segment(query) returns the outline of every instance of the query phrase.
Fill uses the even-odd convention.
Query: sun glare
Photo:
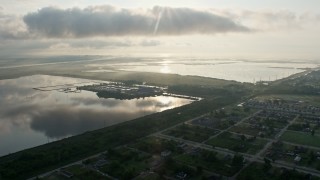
[[[165,73],[166,74],[171,72],[170,68],[168,67],[170,66],[165,65],[161,67],[160,71],[161,73]]]

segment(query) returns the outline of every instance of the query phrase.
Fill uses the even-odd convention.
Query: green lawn
[[[167,130],[169,131],[164,132],[164,134],[176,137],[181,138],[192,141],[201,142],[202,142],[206,140],[211,136],[219,132],[218,130],[211,129],[198,126],[184,124],[182,125],[177,127],[173,129]]]
[[[316,147],[320,147],[320,137],[318,136],[311,136],[311,134],[310,133],[306,133],[294,131],[287,131],[281,136],[281,140],[290,142],[299,144],[312,146]]]
[[[279,94],[277,95],[263,95],[256,98],[256,99],[261,100],[277,99],[281,99],[289,101],[302,101],[310,103],[312,105],[316,106],[320,106],[320,97],[316,95],[293,95],[283,94]]]
[[[229,132],[225,132],[214,138],[209,140],[207,143],[208,144],[214,146],[216,146],[229,149],[238,152],[247,153],[251,154],[255,154],[261,149],[262,149],[267,142],[267,140],[260,139],[250,140],[241,140],[240,137]]]
[[[230,130],[230,131],[242,134],[247,134],[253,136],[258,136],[258,133],[261,131],[255,128],[251,128],[249,124],[245,123],[241,123],[241,124],[237,126],[233,126]]]
[[[109,150],[108,153],[108,159],[109,163],[100,168],[101,171],[106,173],[114,177],[122,179],[130,179],[137,176],[148,167],[147,159],[151,158],[149,157],[152,157],[145,153],[138,152],[127,148],[118,148],[120,149]]]
[[[171,141],[155,137],[151,136],[153,137],[147,137],[139,140],[129,145],[131,147],[147,153],[152,154],[159,154],[163,151],[168,150],[172,151],[174,154],[177,150],[178,151],[177,145],[178,145],[175,141]]]
[[[316,154],[317,150],[305,148],[304,150],[299,152],[299,156],[302,158],[298,165],[309,167],[320,170],[320,163],[318,159],[316,158]],[[296,146],[288,144],[283,144],[281,148],[284,155],[287,151],[294,152]],[[295,156],[285,155],[283,156],[281,156],[281,160],[294,164],[295,163],[294,160]]]
[[[73,174],[74,175],[72,178],[72,179],[77,180],[96,179],[110,179],[104,176],[103,176],[97,172],[94,171],[84,167],[81,165],[72,165],[74,166],[67,167],[65,170]],[[56,172],[44,178],[42,178],[40,179],[47,180],[65,180],[69,179],[61,175],[58,175],[60,174]]]
[[[238,180],[261,180],[259,179],[267,180],[281,180],[285,179],[296,180],[306,179],[315,180],[319,180],[319,178],[317,177],[312,176],[311,178],[307,177],[307,174],[301,173],[291,169],[284,169],[275,167],[271,167],[269,168],[265,166],[261,163],[254,162],[244,169],[236,178]]]
[[[224,159],[224,156],[220,157],[217,156],[219,155],[215,152],[208,151],[206,150],[202,150],[202,151],[196,154],[183,154],[175,157],[175,160],[182,163],[186,164],[190,166],[199,167],[201,167],[211,172],[224,175],[229,177],[233,175],[241,169],[241,167],[233,166],[232,163],[232,158],[228,159]]]

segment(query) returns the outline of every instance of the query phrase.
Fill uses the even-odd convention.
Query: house
[[[180,172],[176,174],[176,177],[179,179],[185,179],[187,176],[188,175],[184,172]]]
[[[190,153],[191,155],[196,156],[200,153],[201,149],[199,147],[196,147],[192,148],[192,149]]]
[[[301,161],[301,156],[297,155],[294,159],[294,162],[297,163]]]
[[[108,161],[104,159],[101,159],[97,161],[94,166],[97,167],[101,167],[109,163]]]
[[[64,170],[61,169],[59,172],[59,174],[67,178],[72,178],[73,176],[73,174],[71,172]]]
[[[285,153],[290,156],[294,156],[296,154],[294,152],[288,151],[290,152]]]
[[[228,161],[232,159],[232,156],[228,154],[223,158],[224,161]]]
[[[179,148],[185,151],[186,149],[187,151],[188,145],[184,143],[182,143],[178,145],[178,149]]]
[[[172,152],[168,150],[163,151],[161,153],[161,157],[165,158],[170,156]]]

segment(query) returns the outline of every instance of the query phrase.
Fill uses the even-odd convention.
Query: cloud
[[[64,38],[73,39],[99,37],[112,37],[159,36],[169,36],[199,34],[211,34],[234,32],[255,32],[299,30],[310,27],[310,25],[319,24],[320,20],[319,14],[307,13],[298,13],[286,10],[260,10],[258,11],[238,9],[201,9],[181,8],[161,7],[157,6],[147,9],[132,9],[118,8],[111,6],[95,6],[82,9],[78,8],[61,9],[53,7],[47,7],[34,12],[29,13],[23,16],[5,14],[0,8],[0,40],[25,39],[60,39],[67,40]],[[104,47],[149,46],[155,46],[161,44],[153,40],[145,40],[147,41],[135,42],[126,41],[118,42],[101,42],[96,43],[90,42],[89,47],[97,48]],[[87,44],[63,42],[69,44],[73,47],[83,47],[88,46]]]
[[[19,16],[11,15],[2,13],[0,8],[0,40],[9,39],[19,39],[26,38],[28,35],[27,29],[25,24]]]
[[[17,44],[18,37],[12,39],[7,39],[3,40],[0,44],[0,57],[9,57],[15,55],[19,52],[19,54],[36,54],[40,52],[56,51],[69,51],[67,52],[76,51],[86,51],[91,50],[95,51],[99,50],[120,48],[139,47],[154,46],[158,46],[162,44],[160,41],[151,39],[138,38],[124,38],[126,39],[119,38],[100,38],[72,39],[41,39],[37,38],[33,39],[27,39],[23,41],[19,41]],[[1,33],[0,38],[1,40]]]
[[[83,9],[76,8],[68,9],[60,9],[52,7],[44,8],[36,12],[30,13],[24,16],[23,20],[27,26],[29,31],[34,34],[41,37],[56,38],[79,38],[101,36],[138,36],[153,35],[155,31],[156,26],[156,35],[173,35],[196,34],[210,34],[232,32],[246,32],[250,30],[246,27],[241,25],[229,18],[214,14],[208,11],[203,11],[186,8],[155,7],[151,9],[142,10],[128,9],[120,9],[110,6],[97,6]]]
[[[248,27],[257,31],[285,31],[300,30],[307,27],[309,25],[319,24],[320,21],[317,18],[319,15],[306,12],[302,13],[298,13],[287,10],[263,10],[259,11],[234,9],[213,9],[212,13],[213,12],[222,16],[224,16],[234,20]]]
[[[162,43],[161,42],[156,40],[132,40],[134,41],[128,40],[104,40],[106,41],[96,40],[86,39],[85,41],[82,39],[70,39],[62,41],[60,40],[58,41],[54,40],[50,41],[51,43],[50,47],[45,46],[42,48],[47,50],[48,51],[59,51],[61,52],[66,51],[70,52],[71,51],[83,51],[98,50],[119,48],[134,47],[151,47],[158,46]]]
[[[139,45],[142,46],[157,46],[161,44],[161,42],[157,40],[144,40],[140,42]]]

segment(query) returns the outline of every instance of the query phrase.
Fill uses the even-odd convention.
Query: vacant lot
[[[261,163],[254,162],[247,167],[238,175],[236,179],[241,180],[255,179],[274,180],[293,179],[299,180],[300,179],[304,179],[317,180],[320,178],[301,173],[300,172],[290,169],[281,168],[273,167],[268,167]]]
[[[208,171],[224,175],[229,177],[233,175],[240,170],[242,166],[236,166],[233,162],[233,158],[232,156],[224,155],[220,154],[220,156],[215,152],[204,150],[202,150],[198,152],[194,152],[187,154],[183,154],[175,157],[174,159],[181,163],[189,165],[189,166],[202,167]]]
[[[184,124],[182,125],[177,127],[173,129],[167,130],[169,131],[164,132],[164,134],[184,139],[198,142],[202,142],[206,140],[211,136],[218,133],[220,131],[209,128],[206,128],[198,126]]]
[[[292,131],[287,131],[281,136],[281,140],[290,142],[299,144],[312,146],[319,147],[320,147],[320,137],[315,135],[316,136],[312,136],[311,133],[307,133]]]
[[[238,152],[253,154],[255,154],[261,149],[262,149],[267,142],[267,140],[252,138],[254,137],[246,137],[243,135],[239,135],[233,134],[229,132],[224,132],[218,136],[208,141],[207,144],[214,146],[216,146],[229,149]]]
[[[230,131],[242,134],[245,134],[253,136],[258,136],[258,135],[260,131],[259,129],[250,127],[250,124],[246,123],[242,123],[236,126],[233,126],[230,130]]]

